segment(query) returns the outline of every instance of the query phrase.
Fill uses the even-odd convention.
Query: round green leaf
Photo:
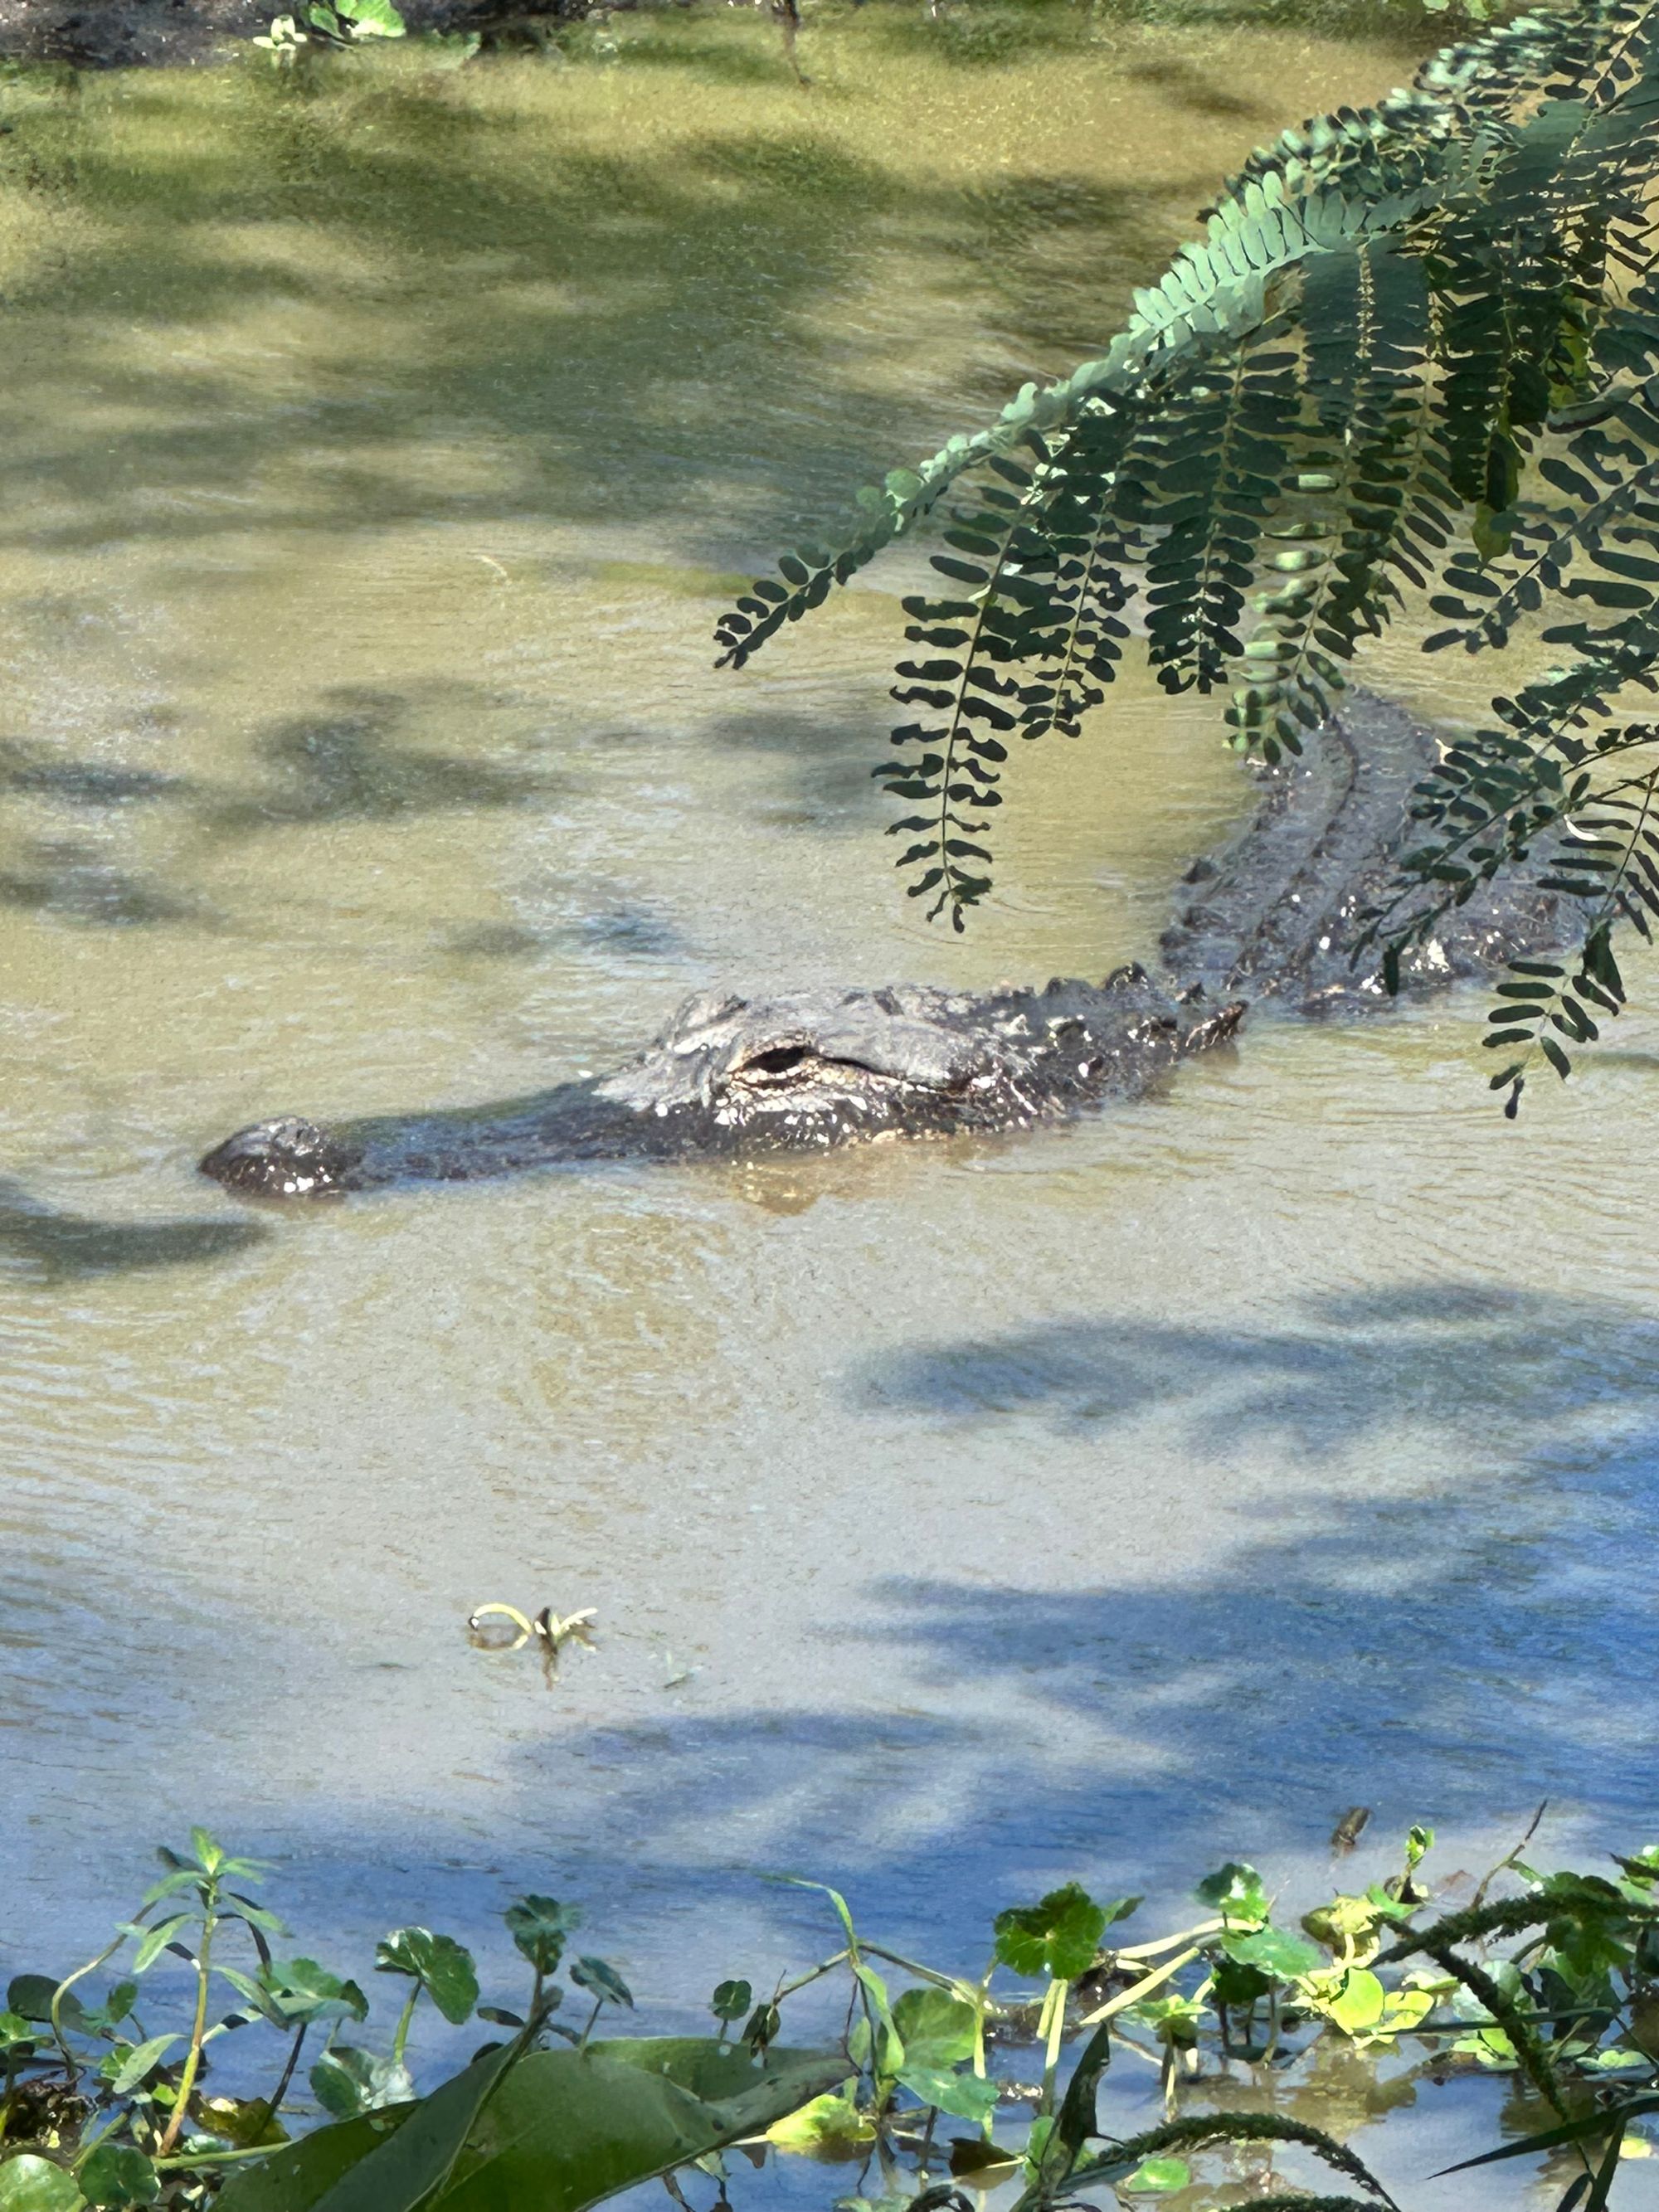
[[[1099,1905],[1079,1884],[1072,1883],[1045,1896],[1034,1906],[1009,1909],[998,1915],[994,1925],[997,1960],[1016,1972],[1032,1977],[1044,1973],[1071,1981],[1091,1966],[1109,1919],[1121,1917],[1125,1900],[1116,1900],[1111,1908]]]
[[[403,2104],[413,2096],[415,2086],[403,2065],[355,2047],[337,2044],[322,2056],[310,2070],[309,2080],[319,2101],[337,2118],[345,2120]]]
[[[626,1983],[606,1961],[590,1956],[583,1956],[576,1960],[570,1969],[570,1979],[603,2002],[633,2008],[634,2000]]]
[[[503,1917],[518,1950],[544,1976],[557,1971],[567,1938],[580,1921],[580,1908],[563,1905],[550,1897],[531,1893],[508,1907]]]
[[[794,2153],[830,2154],[853,2151],[874,2140],[876,2130],[871,2118],[860,2111],[854,2093],[857,2085],[849,2083],[842,2089],[821,2095],[773,2124],[767,2131],[767,2140],[779,2149]]]
[[[1249,1966],[1241,1966],[1224,1955],[1216,1960],[1212,1971],[1212,1990],[1216,2006],[1231,2008],[1250,2006],[1271,1992],[1274,1983],[1270,1977]]]
[[[904,2046],[906,2063],[926,2069],[945,2069],[972,2057],[975,2047],[976,2015],[973,2004],[935,1985],[905,1990],[892,2006],[893,2026]]]
[[[52,1977],[26,1972],[13,1978],[7,1988],[6,2010],[22,2016],[26,2021],[45,2022],[51,2019],[52,2000],[59,1985]],[[71,1990],[63,1997],[59,2015],[66,2026],[77,2026],[85,2016],[79,1997]]]
[[[40,2156],[25,2154],[0,2161],[0,2212],[81,2212],[86,2202],[72,2177],[64,2168]]]
[[[1226,1919],[1260,1924],[1267,1919],[1270,1908],[1259,1872],[1245,1863],[1229,1862],[1197,1886],[1196,1896]]]
[[[1330,2018],[1348,2034],[1360,2033],[1376,2026],[1384,2009],[1385,1994],[1378,1977],[1365,1969],[1354,1969],[1348,1973],[1340,1991],[1326,2003]]]
[[[377,36],[395,38],[405,35],[406,26],[401,15],[389,0],[341,0],[339,12],[356,37]]]
[[[987,2118],[998,2103],[996,2083],[966,2072],[906,2063],[898,2073],[897,2081],[922,2104],[951,2116],[977,2124]]]
[[[1292,1980],[1315,1971],[1326,1963],[1319,1951],[1311,1944],[1283,1930],[1267,1925],[1243,1934],[1229,1933],[1222,1940],[1222,1947],[1232,1960],[1278,1979]]]
[[[453,1938],[417,1926],[392,1931],[377,1946],[377,1970],[410,1976],[426,1990],[446,2020],[457,2026],[467,2021],[478,2001],[479,1987],[472,1955]]]
[[[82,2191],[89,2206],[100,2207],[143,2206],[155,2203],[160,2194],[160,2179],[149,2159],[133,2146],[106,2141],[100,2142],[86,2158],[77,2174]]]

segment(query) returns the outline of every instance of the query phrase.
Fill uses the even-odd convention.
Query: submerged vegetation
[[[1538,616],[1561,665],[1492,704],[1492,722],[1455,744],[1416,796],[1422,835],[1397,894],[1365,918],[1361,943],[1381,945],[1386,975],[1476,889],[1544,838],[1560,842],[1553,882],[1583,915],[1577,961],[1516,961],[1487,1035],[1511,1115],[1536,1060],[1566,1075],[1571,1052],[1626,1002],[1612,933],[1621,919],[1646,936],[1659,908],[1659,731],[1619,715],[1621,693],[1659,688],[1659,289],[1653,274],[1651,198],[1659,172],[1659,9],[1651,0],[1566,0],[1438,54],[1405,93],[1285,133],[1225,187],[1202,244],[1184,250],[1107,351],[1052,386],[1027,386],[994,424],[861,493],[858,529],[836,546],[805,546],[738,601],[719,628],[723,660],[735,666],[948,500],[937,588],[905,602],[910,645],[894,696],[922,714],[894,732],[895,757],[877,772],[907,810],[895,824],[915,895],[957,926],[991,887],[990,827],[1012,739],[1076,732],[1115,679],[1138,604],[1157,676],[1167,691],[1224,692],[1233,745],[1275,760],[1326,716],[1363,641],[1425,599],[1443,622],[1424,649],[1491,652]]]
[[[599,2023],[635,2005],[613,1964],[570,1949],[580,1912],[544,1894],[519,1898],[503,1915],[528,1991],[511,2002],[485,2002],[476,1959],[452,1936],[405,1926],[380,1941],[374,1967],[399,1990],[392,2026],[365,2033],[372,2002],[362,1984],[288,1948],[288,1930],[252,1894],[262,1870],[198,1829],[96,1955],[65,1976],[14,1972],[0,2015],[0,2209],[11,2212],[214,2203],[228,2212],[479,2212],[486,2205],[576,2212],[647,2179],[700,2168],[726,2200],[726,2148],[854,2160],[860,2179],[836,2199],[848,2212],[963,2212],[969,2190],[1006,2190],[1016,2212],[1047,2212],[1090,2191],[1121,2201],[1228,2185],[1234,2212],[1361,2212],[1396,2200],[1353,2147],[1333,2133],[1317,2086],[1333,2050],[1390,2068],[1385,2112],[1413,2081],[1471,2072],[1510,2077],[1510,2141],[1468,2164],[1538,2156],[1561,2188],[1559,2212],[1601,2212],[1622,2161],[1650,2154],[1641,2124],[1659,2112],[1659,1845],[1614,1859],[1611,1873],[1540,1872],[1518,1847],[1478,1884],[1455,1875],[1437,1895],[1424,1869],[1433,1832],[1413,1829],[1398,1873],[1285,1922],[1256,1869],[1231,1861],[1198,1883],[1193,1923],[1145,1942],[1119,1937],[1139,1899],[1096,1899],[1075,1882],[997,1915],[981,1968],[945,1972],[863,1936],[843,1896],[817,1883],[842,1936],[828,1958],[762,1990],[734,1975],[712,1991],[713,2035],[599,2038]],[[1116,2055],[1155,2069],[1164,2118],[1127,2136],[1103,2132],[1096,2103]],[[455,2074],[418,2094],[410,2054],[421,2014],[495,2031]],[[784,2044],[785,2014],[836,1992],[842,2033],[799,2047]],[[264,2027],[277,2045],[259,2087],[238,2032]]]

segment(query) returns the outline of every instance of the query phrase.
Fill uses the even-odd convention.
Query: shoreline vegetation
[[[336,10],[345,35],[319,43],[348,46],[404,33],[449,64],[499,47],[563,52],[564,35],[614,15],[758,14],[764,44],[783,33],[781,64],[793,69],[794,36],[804,27],[842,22],[849,14],[916,18],[916,30],[961,59],[996,61],[1000,49],[1033,32],[1050,44],[1061,21],[1079,40],[1112,21],[1190,27],[1212,21],[1235,28],[1245,17],[1236,0],[901,0],[893,7],[878,1],[759,0],[364,0]],[[53,64],[94,70],[212,66],[251,58],[256,42],[271,50],[273,19],[306,25],[309,0],[285,17],[267,0],[0,0],[0,64]],[[1248,20],[1262,29],[1301,27],[1325,35],[1399,36],[1425,53],[1449,29],[1498,13],[1487,0],[1261,0],[1248,9]]]
[[[441,1931],[406,1926],[380,1939],[374,1970],[389,1982],[390,2018],[362,1983],[303,1954],[257,1892],[264,1869],[196,1829],[104,1945],[64,1976],[13,1970],[0,2015],[0,2208],[8,2212],[216,2203],[227,2212],[465,2212],[489,2203],[572,2212],[660,2175],[678,2204],[726,2200],[726,2150],[838,2161],[855,2181],[826,2179],[825,2199],[852,2212],[972,2212],[986,2190],[1021,2212],[1077,2202],[1210,2203],[1218,2185],[1238,2212],[1358,2212],[1397,2201],[1346,2136],[1459,2075],[1493,2075],[1507,2088],[1502,2142],[1452,2169],[1523,2157],[1563,2212],[1597,2212],[1626,2160],[1650,2156],[1659,2111],[1659,1844],[1608,1859],[1607,1869],[1542,1871],[1529,1856],[1540,1821],[1484,1876],[1431,1874],[1432,1829],[1411,1829],[1393,1874],[1289,1919],[1255,1869],[1231,1860],[1197,1882],[1188,1924],[1150,1936],[1128,1932],[1139,1898],[1097,1899],[1075,1882],[995,1914],[984,1962],[962,1970],[917,1961],[864,1935],[842,1895],[817,1882],[781,1878],[821,1898],[834,1948],[769,1988],[733,1974],[708,1997],[713,2033],[662,2037],[610,2033],[636,2002],[616,1965],[575,1948],[580,1909],[535,1893],[507,1906],[515,1985],[497,2002],[502,1970]],[[1127,2136],[1102,2131],[1096,2100],[1113,2063],[1132,2066],[1163,2118]],[[431,2014],[482,2039],[459,2072],[417,2089],[413,2029]],[[1339,2113],[1330,2077],[1356,2063],[1371,2089]],[[1366,1819],[1356,1807],[1332,1841],[1350,1850]],[[805,2046],[787,2039],[815,1990]],[[264,2087],[248,2094],[261,2028]]]

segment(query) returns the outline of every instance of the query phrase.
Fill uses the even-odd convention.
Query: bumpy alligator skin
[[[1297,763],[1257,770],[1262,793],[1252,820],[1224,850],[1188,870],[1179,916],[1161,941],[1168,979],[1125,966],[1097,983],[1056,979],[1043,988],[967,994],[920,986],[795,994],[755,1000],[708,994],[689,1000],[638,1057],[610,1074],[479,1109],[382,1117],[327,1129],[291,1116],[261,1122],[233,1136],[202,1160],[204,1173],[252,1198],[314,1198],[404,1182],[492,1177],[565,1161],[615,1158],[711,1158],[821,1149],[875,1138],[1018,1130],[1143,1091],[1178,1060],[1232,1036],[1250,1003],[1269,999],[1311,1014],[1357,1011],[1384,1002],[1378,978],[1350,962],[1357,916],[1391,880],[1394,857],[1408,840],[1406,802],[1437,754],[1434,737],[1397,708],[1356,693]],[[1488,972],[1513,955],[1552,945],[1562,933],[1556,900],[1522,876],[1468,903],[1407,966],[1405,986],[1419,989]]]

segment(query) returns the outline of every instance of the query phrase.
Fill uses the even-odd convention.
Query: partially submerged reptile
[[[1012,1131],[1142,1092],[1176,1062],[1231,1037],[1251,1004],[1268,999],[1312,1015],[1376,1006],[1383,998],[1377,974],[1351,963],[1358,918],[1389,883],[1407,835],[1407,799],[1437,754],[1433,735],[1395,707],[1353,693],[1297,761],[1257,771],[1261,794],[1249,823],[1223,851],[1188,870],[1181,912],[1161,941],[1164,976],[1127,965],[1097,983],[1057,978],[1045,988],[974,994],[909,985],[750,999],[704,994],[688,1001],[644,1051],[611,1073],[478,1109],[376,1117],[326,1128],[292,1115],[260,1122],[232,1136],[202,1160],[202,1170],[239,1194],[271,1198],[319,1197],[411,1181],[477,1179],[586,1158],[714,1158],[821,1149],[872,1138]],[[1537,887],[1537,866],[1471,900],[1403,964],[1402,987],[1413,992],[1491,972],[1512,956],[1551,946],[1562,933],[1556,897]]]

